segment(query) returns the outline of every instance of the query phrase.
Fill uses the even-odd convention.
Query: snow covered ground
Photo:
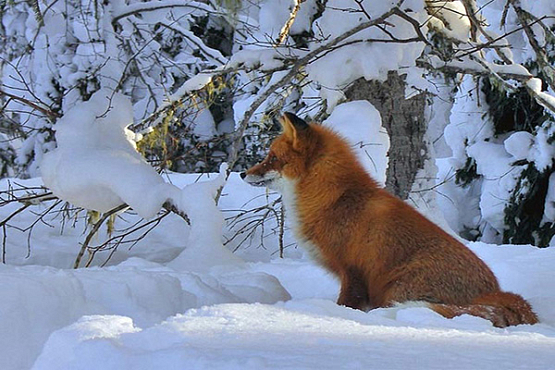
[[[214,258],[211,265],[195,266],[195,256],[180,253],[191,229],[178,217],[170,216],[130,250],[121,247],[105,267],[73,270],[72,265],[83,238],[83,220],[78,220],[75,227],[66,226],[63,233],[55,223],[38,223],[31,236],[31,251],[27,258],[27,234],[10,227],[6,255],[7,264],[0,265],[1,294],[0,307],[0,369],[10,370],[21,369],[320,369],[360,368],[393,369],[549,369],[555,367],[555,248],[539,249],[528,246],[498,246],[470,242],[470,247],[491,266],[504,288],[521,294],[531,302],[540,317],[541,324],[497,329],[483,319],[465,316],[449,320],[418,304],[376,310],[366,313],[338,306],[334,303],[338,293],[338,281],[308,259],[294,245],[286,249],[286,258],[281,259],[274,253],[277,247],[274,235],[267,236],[264,249],[255,243],[242,246],[231,261]],[[250,188],[233,173],[224,190],[220,206],[227,218],[239,208],[255,207],[273,201],[273,194],[267,198],[264,189]],[[178,187],[198,179],[195,175],[172,175],[171,180]],[[31,211],[15,216],[14,221],[22,227],[35,220]],[[119,227],[135,221],[130,214],[115,222]],[[1,220],[15,207],[0,207]],[[39,180],[27,180],[24,185],[37,185]],[[0,183],[4,189],[8,185],[5,179]],[[103,261],[105,255],[98,258],[97,265]]]

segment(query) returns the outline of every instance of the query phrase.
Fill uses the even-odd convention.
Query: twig
[[[159,224],[161,220],[171,213],[170,211],[166,211],[161,215],[154,219],[148,221],[142,225],[136,227],[128,231],[124,234],[118,235],[110,238],[98,246],[96,247],[89,247],[88,250],[90,254],[87,262],[84,267],[90,267],[93,261],[96,254],[100,251],[117,249],[119,245],[123,243],[125,237],[150,225],[154,224],[154,226],[150,228],[146,231],[139,237],[126,242],[132,243],[136,243],[138,241],[143,239],[153,228]],[[116,241],[111,248],[106,248],[115,241]]]
[[[170,212],[174,213],[180,217],[189,225],[191,225],[191,222],[187,214],[181,210],[175,205],[172,202],[168,201],[163,204],[163,208]]]
[[[83,256],[85,252],[89,247],[89,245],[92,239],[97,233],[103,223],[111,216],[130,207],[126,204],[123,204],[103,214],[101,218],[94,224],[91,230],[87,235],[77,256],[73,268],[75,269],[79,268],[80,263]]]
[[[483,68],[483,64],[478,63],[481,68],[472,68],[469,63],[450,61],[452,62],[439,61],[439,57],[434,63],[431,58],[427,60],[423,59],[419,59],[415,62],[417,66],[431,71],[436,71],[453,74],[458,73],[479,76],[489,76],[491,70],[488,66],[488,69]],[[526,82],[533,77],[530,73],[523,74],[508,72],[495,72],[496,74],[504,79],[513,80],[520,82]]]
[[[509,0],[526,34],[530,45],[535,52],[538,64],[541,70],[544,72],[545,80],[552,90],[555,90],[555,70],[548,60],[545,47],[540,46],[529,23],[534,17],[523,9],[519,0]]]
[[[3,236],[2,237],[2,263],[5,264],[6,264],[6,253],[7,235],[7,231],[5,223],[4,225],[2,225]]]
[[[278,237],[279,243],[279,249],[280,253],[279,254],[280,258],[284,259],[284,235],[285,215],[285,209],[282,202],[281,209],[281,216],[278,221],[279,223],[279,239]]]
[[[492,36],[483,28],[481,23],[478,19],[476,13],[477,12],[475,0],[462,0],[462,1],[471,24],[471,28],[472,40],[473,42],[477,41],[477,30],[488,40],[488,43],[492,44],[496,42],[496,38]],[[495,47],[494,49],[501,59],[507,64],[513,64],[512,59],[505,53],[501,47]],[[507,36],[504,34],[503,38]]]
[[[136,15],[143,12],[147,12],[170,8],[189,8],[195,10],[200,10],[212,13],[218,13],[213,9],[209,8],[208,5],[203,4],[199,2],[189,2],[185,3],[181,0],[176,1],[168,1],[151,3],[147,2],[143,3],[139,3],[138,6],[127,6],[127,10],[121,13],[114,16],[112,20],[112,24],[114,25],[124,18],[131,16]]]

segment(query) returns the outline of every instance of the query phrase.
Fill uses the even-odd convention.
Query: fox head
[[[312,156],[313,148],[317,148],[316,135],[312,134],[313,127],[300,118],[291,113],[285,113],[280,120],[284,132],[272,142],[267,156],[263,161],[244,172],[240,175],[243,180],[254,186],[266,186],[272,189],[281,190],[284,181],[299,178],[307,169],[308,161]]]

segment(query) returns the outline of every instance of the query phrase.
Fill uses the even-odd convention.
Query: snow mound
[[[55,125],[58,148],[44,155],[41,165],[41,172],[44,183],[56,196],[83,208],[105,212],[124,203],[128,204],[140,215],[145,218],[153,217],[160,209],[162,205],[177,189],[164,181],[160,175],[148,164],[136,150],[135,143],[135,135],[125,127],[133,122],[132,105],[128,98],[118,93],[111,93],[102,88],[92,96],[89,101],[76,104]]]
[[[0,309],[0,346],[11,355],[0,358],[0,369],[28,369],[33,360],[41,351],[42,347],[52,332],[70,325],[86,315],[100,315],[95,318],[81,319],[77,325],[66,328],[51,337],[45,353],[54,352],[66,346],[66,341],[73,343],[111,336],[115,338],[135,324],[144,328],[160,323],[167,318],[195,307],[232,302],[239,303],[249,303],[260,302],[270,304],[287,300],[291,297],[275,277],[263,272],[258,272],[247,269],[229,269],[225,271],[200,274],[189,272],[178,272],[162,265],[137,258],[131,258],[116,267],[73,270],[65,270],[36,266],[17,267],[0,265],[0,279],[10,289],[4,289]],[[81,367],[61,366],[65,362],[76,361],[81,357],[61,359],[59,354],[53,356],[49,369],[78,369]]]
[[[44,370],[58,368],[86,370],[91,369],[184,369],[342,369],[347,361],[356,368],[382,368],[405,369],[414,367],[430,369],[465,368],[498,369],[500,363],[511,364],[511,368],[548,369],[555,359],[552,349],[555,344],[555,337],[516,331],[491,330],[478,334],[472,330],[440,328],[419,329],[410,327],[377,325],[352,317],[350,309],[336,306],[332,316],[297,311],[295,307],[261,305],[224,304],[190,310],[181,315],[177,315],[156,326],[143,330],[137,329],[127,318],[115,316],[84,317],[76,323],[53,334],[35,364],[33,370]],[[414,310],[409,314],[413,318],[421,314]]]

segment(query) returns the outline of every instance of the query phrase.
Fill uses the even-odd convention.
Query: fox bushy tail
[[[431,304],[430,307],[435,311],[448,318],[452,318],[464,314],[468,314],[484,318],[491,321],[495,327],[503,327],[522,324],[534,324],[538,322],[538,318],[531,308],[530,304],[519,295],[513,293],[498,291],[499,292],[490,293],[479,296],[474,299],[471,304],[467,305],[439,304]]]

